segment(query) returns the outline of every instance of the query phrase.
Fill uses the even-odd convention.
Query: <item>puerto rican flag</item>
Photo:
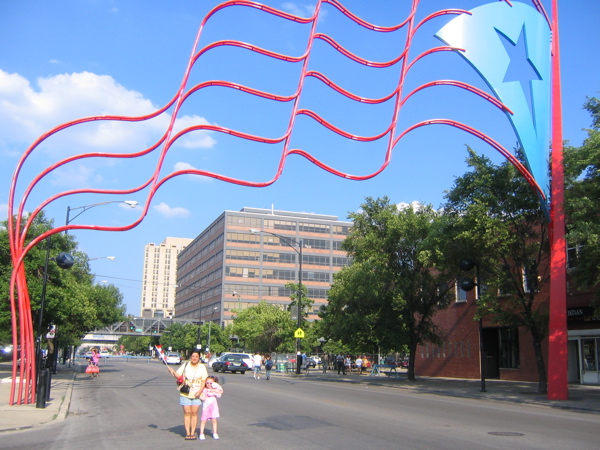
[[[155,348],[158,355],[162,362],[166,364],[166,358],[161,345],[155,345]]]

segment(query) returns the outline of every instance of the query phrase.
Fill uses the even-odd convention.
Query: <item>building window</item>
[[[295,271],[284,270],[270,269],[263,269],[263,278],[270,279],[291,280],[295,280]]]
[[[268,229],[284,230],[288,230],[295,231],[296,229],[296,222],[277,220],[264,220],[264,227]]]
[[[312,239],[303,239],[302,241],[305,248],[324,249],[329,249],[330,247],[330,241],[328,240]]]
[[[454,286],[456,287],[455,294],[456,292],[455,299],[456,297],[456,302],[466,302],[467,300],[467,291],[464,290],[460,288],[461,287],[457,284]]]
[[[333,234],[336,235],[344,235],[344,236],[348,235],[350,228],[350,226],[333,226]]]
[[[251,228],[261,228],[261,219],[259,218],[250,217],[233,215],[229,215],[227,218],[227,224],[234,226],[241,226]]]
[[[538,288],[538,275],[537,264],[535,261],[531,261],[529,265],[523,269],[523,284],[524,292],[528,293],[533,292],[537,292]]]
[[[332,259],[332,263],[334,267],[345,267],[350,265],[350,258],[346,257],[333,257]]]
[[[519,348],[518,329],[514,328],[499,328],[500,338],[500,368],[513,369],[519,368],[520,364]]]
[[[325,256],[315,255],[303,255],[303,263],[308,264],[314,265],[329,266],[330,262],[329,257]]]
[[[226,267],[226,276],[240,277],[249,278],[258,278],[258,268],[234,267]],[[211,281],[213,280],[209,280],[209,282]]]
[[[329,273],[321,272],[315,272],[309,271],[307,272],[303,271],[302,273],[303,277],[303,280],[309,281],[322,282],[330,282],[330,275]]]
[[[244,243],[259,244],[261,235],[256,235],[248,233],[233,233],[227,232],[227,242],[240,243]]]
[[[312,223],[300,222],[299,225],[299,231],[302,232],[320,233],[325,234],[330,234],[331,228],[329,225]]]
[[[578,261],[580,253],[582,246],[580,245],[577,245],[573,246],[569,246],[567,249],[567,269],[572,270],[576,268],[578,264]]]
[[[259,252],[240,250],[226,250],[226,259],[236,260],[240,260],[257,261],[260,259],[260,254]]]
[[[263,261],[267,262],[280,263],[286,263],[295,264],[296,259],[295,254],[285,253],[276,253],[265,252],[263,255]]]

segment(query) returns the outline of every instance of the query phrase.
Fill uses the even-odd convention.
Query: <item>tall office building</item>
[[[175,317],[205,322],[210,320],[227,325],[234,317],[233,309],[243,309],[256,305],[262,300],[285,307],[290,303],[290,290],[284,286],[290,282],[298,283],[299,256],[302,252],[302,284],[308,288],[308,298],[315,300],[308,319],[314,319],[321,305],[326,304],[328,291],[333,280],[333,274],[349,263],[348,256],[340,247],[352,224],[348,222],[339,221],[337,216],[292,212],[244,207],[239,212],[225,211],[181,252],[178,259],[177,288],[175,307]]]
[[[167,237],[159,246],[152,243],[145,246],[141,308],[140,316],[145,317],[170,317],[174,315],[177,272],[177,255],[193,240],[188,238],[179,238]]]

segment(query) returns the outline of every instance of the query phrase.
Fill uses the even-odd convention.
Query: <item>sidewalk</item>
[[[507,381],[491,379],[485,381],[486,392],[481,392],[481,380],[445,378],[419,377],[413,382],[408,382],[406,372],[400,372],[398,378],[383,375],[371,376],[364,374],[359,376],[355,373],[348,375],[338,375],[336,371],[330,370],[324,375],[321,368],[311,369],[308,374],[280,373],[272,372],[275,376],[300,377],[329,382],[337,382],[354,383],[410,390],[419,393],[455,397],[477,399],[542,406],[572,411],[596,414],[600,413],[600,386],[594,386],[574,384],[569,385],[569,400],[548,400],[546,395],[537,394],[538,383]]]
[[[50,391],[50,400],[46,402],[46,408],[36,408],[35,399],[33,403],[9,406],[9,401],[12,376],[12,363],[2,362],[0,366],[0,432],[23,430],[41,426],[50,422],[63,420],[67,414],[71,398],[73,383],[77,372],[83,370],[76,364],[67,365],[58,364],[57,373],[52,375],[52,383]]]

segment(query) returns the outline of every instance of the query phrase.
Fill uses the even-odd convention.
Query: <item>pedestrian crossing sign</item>
[[[295,331],[294,336],[296,338],[304,338],[305,336],[305,335],[304,331],[300,328],[299,328]]]

